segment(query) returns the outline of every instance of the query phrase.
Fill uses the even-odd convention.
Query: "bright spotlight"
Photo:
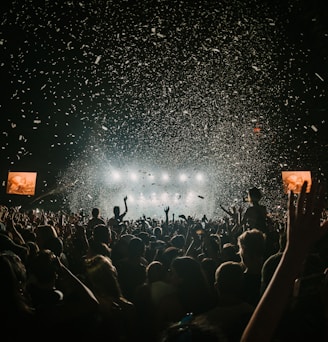
[[[199,172],[196,176],[196,180],[199,181],[203,181],[204,178],[202,174],[200,173]]]
[[[120,179],[121,177],[120,173],[117,171],[113,171],[112,174],[113,179],[116,181]]]
[[[187,179],[187,175],[185,174],[181,174],[179,178],[180,178],[180,181],[185,182]]]
[[[162,180],[167,181],[169,180],[169,177],[167,173],[164,173],[162,176]]]
[[[133,173],[130,174],[130,178],[132,181],[136,181],[138,179],[137,174],[133,172]]]

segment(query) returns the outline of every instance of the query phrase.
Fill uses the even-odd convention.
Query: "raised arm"
[[[241,342],[258,342],[272,341],[273,338],[284,311],[289,301],[294,285],[294,283],[300,272],[304,261],[310,249],[321,237],[328,232],[328,220],[321,221],[324,204],[324,185],[316,181],[313,181],[310,192],[306,194],[307,182],[304,182],[296,203],[294,194],[291,191],[288,196],[287,225],[287,243],[280,262],[270,282],[263,295],[242,335]]]
[[[124,199],[125,213],[129,212],[128,211],[127,201],[128,197],[126,196],[125,195]]]
[[[74,274],[63,264],[57,256],[55,260],[57,270],[59,287],[64,292],[64,296],[69,299],[65,301],[64,305],[58,306],[59,307],[54,306],[53,311],[54,317],[57,317],[61,320],[70,319],[75,317],[79,317],[84,314],[95,313],[98,308],[99,303],[95,296],[88,286],[87,286]]]
[[[169,208],[170,210],[169,206],[168,206],[164,208],[165,218],[165,222],[163,226],[164,230],[164,235],[168,234],[169,220],[168,213],[169,215]]]

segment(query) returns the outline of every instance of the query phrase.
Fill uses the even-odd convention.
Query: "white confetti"
[[[242,200],[242,191],[255,182],[267,188],[267,201],[280,201],[277,195],[268,196],[271,190],[280,186],[272,174],[291,165],[303,166],[310,158],[313,144],[321,144],[321,137],[324,133],[322,121],[327,104],[327,90],[324,84],[326,61],[318,51],[328,36],[318,29],[315,39],[302,41],[313,28],[305,9],[286,2],[286,6],[268,6],[266,1],[254,0],[251,11],[241,10],[248,0],[217,2],[200,1],[196,6],[185,0],[173,0],[168,12],[168,1],[140,1],[136,7],[131,1],[107,1],[105,6],[98,6],[100,2],[46,1],[41,7],[36,0],[9,1],[2,16],[0,45],[2,49],[1,68],[8,79],[1,80],[5,98],[1,102],[0,128],[5,131],[0,137],[2,168],[18,167],[17,158],[27,165],[32,154],[44,172],[43,178],[58,171],[57,179],[65,185],[80,180],[64,194],[72,210],[98,204],[108,216],[113,203],[121,201],[120,193],[128,190],[128,180],[115,188],[102,172],[115,167],[131,170],[135,166],[151,174],[155,168],[205,168],[209,179],[210,189],[205,191],[194,186],[195,195],[204,194],[206,205],[202,207],[172,205],[172,213],[196,214],[203,211],[214,216],[216,196],[225,202]],[[156,193],[156,202],[144,204],[130,202],[129,213],[131,219],[145,209],[159,217],[163,216],[160,180],[156,177],[156,183],[152,182],[137,190],[137,184],[129,189],[135,195],[138,190]],[[303,25],[299,41],[286,36],[286,27],[298,27],[295,23]],[[319,28],[326,25],[313,7],[311,14]],[[315,156],[313,168],[324,169],[324,162]],[[167,189],[183,193],[181,204],[186,197],[178,183]],[[16,26],[22,34],[16,39],[11,34]]]
[[[323,82],[324,82],[324,79],[317,73],[315,73],[316,76]]]

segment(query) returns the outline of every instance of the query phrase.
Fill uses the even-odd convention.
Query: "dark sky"
[[[148,171],[151,167],[204,169],[211,175],[213,182],[221,184],[220,192],[226,202],[251,185],[261,186],[267,192],[280,185],[280,170],[309,169],[316,175],[327,177],[327,136],[326,132],[328,63],[328,8],[326,0],[308,1],[303,0],[269,1],[252,0],[224,1],[205,0],[199,1],[2,1],[0,34],[1,112],[0,158],[1,164],[2,195],[4,200],[7,171],[38,171],[38,195],[46,194],[54,188],[67,188],[78,179],[83,186],[70,192],[84,192],[87,186],[97,189],[92,176],[102,168],[113,165],[122,167],[133,163]]]

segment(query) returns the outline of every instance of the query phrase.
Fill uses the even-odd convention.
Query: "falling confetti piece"
[[[324,82],[324,79],[317,73],[315,73],[316,76],[323,82]]]

